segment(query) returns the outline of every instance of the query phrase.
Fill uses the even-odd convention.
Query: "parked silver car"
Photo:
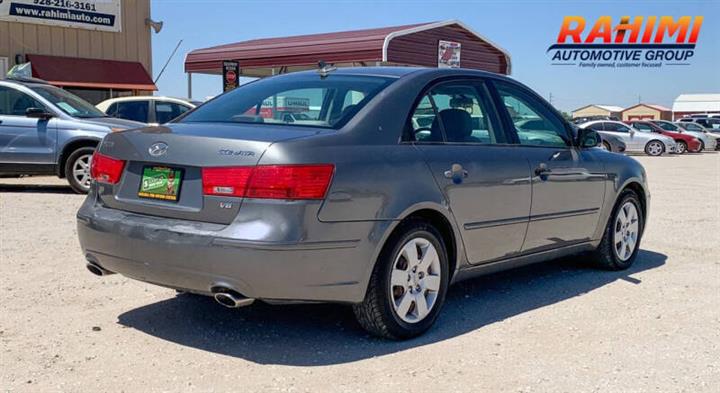
[[[651,120],[651,122],[662,128],[667,131],[683,133],[690,135],[700,140],[702,145],[700,150],[715,150],[716,146],[715,138],[708,137],[706,133],[700,132],[690,131],[673,122],[662,120]]]
[[[592,129],[603,135],[618,137],[626,143],[626,152],[643,152],[652,156],[658,156],[667,153],[672,153],[676,151],[676,142],[671,138],[660,134],[638,130],[619,121],[601,120],[596,120],[578,125],[579,127]]]
[[[648,213],[649,196],[644,168],[634,159],[595,148],[600,141],[595,131],[572,128],[555,109],[527,87],[505,76],[461,69],[349,68],[326,72],[300,72],[259,80],[222,95],[165,126],[107,134],[92,162],[95,181],[77,216],[79,238],[89,271],[99,275],[116,272],[138,280],[209,296],[228,307],[247,305],[258,299],[268,302],[338,302],[352,304],[359,323],[375,335],[398,339],[420,335],[436,321],[450,284],[477,275],[582,252],[606,269],[627,269],[636,258]],[[319,107],[311,119],[288,122],[273,114],[279,101]],[[432,116],[430,123],[416,120]]]
[[[109,132],[144,126],[146,124],[119,119],[110,118],[82,99],[60,88],[39,81],[4,80],[0,82],[0,177],[34,175],[55,175],[66,179],[75,192],[84,193],[88,191],[90,184],[90,160],[97,144]]]

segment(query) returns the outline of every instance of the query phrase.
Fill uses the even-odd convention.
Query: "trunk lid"
[[[202,188],[202,167],[222,167],[255,166],[267,148],[274,142],[311,136],[328,132],[319,129],[245,124],[189,123],[177,123],[164,126],[153,127],[110,133],[104,140],[100,148],[100,153],[126,161],[121,181],[114,185],[99,183],[98,188],[99,199],[108,207],[142,214],[189,220],[227,224],[236,217],[243,198],[227,196],[204,196]],[[177,189],[167,190],[162,186],[161,194],[145,192],[147,188],[140,189],[145,175],[145,187],[151,187],[153,178],[159,176],[172,177],[174,182],[179,180]],[[166,192],[177,200],[164,200]]]

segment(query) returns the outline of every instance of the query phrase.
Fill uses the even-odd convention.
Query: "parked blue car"
[[[28,175],[54,175],[67,179],[71,187],[78,193],[87,193],[90,185],[90,163],[95,147],[108,132],[140,127],[145,124],[136,122],[109,117],[84,100],[62,89],[38,80],[0,80],[0,177],[12,177]]]

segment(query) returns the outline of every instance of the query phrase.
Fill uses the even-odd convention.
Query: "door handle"
[[[462,179],[468,177],[468,171],[463,168],[462,165],[456,163],[451,166],[451,169],[444,172],[444,176],[449,179],[452,179],[454,183],[458,183],[462,182]]]
[[[551,169],[546,166],[548,165],[544,163],[540,163],[537,168],[535,168],[534,172],[536,176],[540,176],[541,177],[546,176],[551,173],[553,173]]]

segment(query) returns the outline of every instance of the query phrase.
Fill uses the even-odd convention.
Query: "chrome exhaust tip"
[[[93,262],[89,262],[86,264],[86,268],[93,274],[97,276],[104,276],[114,274],[114,272],[112,272],[103,268],[97,264]]]
[[[253,303],[255,299],[245,297],[233,290],[225,288],[223,288],[214,293],[213,297],[217,302],[225,307],[232,308],[237,308],[247,306]]]

